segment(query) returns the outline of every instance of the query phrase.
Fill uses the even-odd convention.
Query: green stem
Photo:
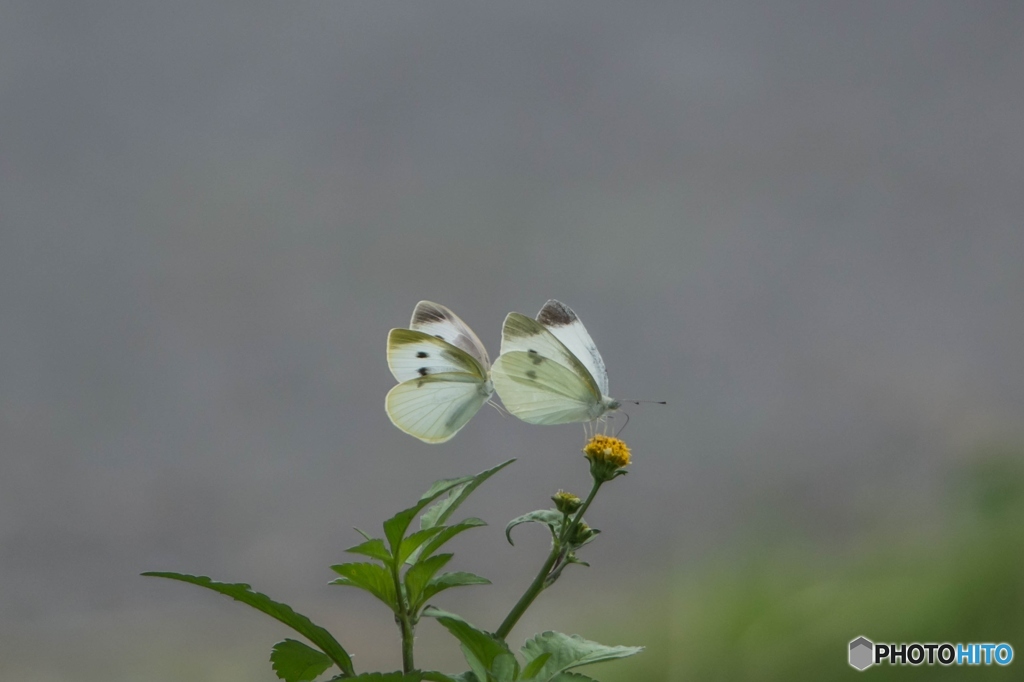
[[[403,671],[406,673],[412,672],[415,668],[414,661],[414,628],[408,616],[404,616],[401,620]]]
[[[414,657],[414,626],[407,602],[403,594],[399,567],[396,560],[392,568],[392,575],[396,591],[398,612],[396,614],[396,620],[401,630],[402,648],[403,670],[406,674],[415,670]]]
[[[593,487],[587,499],[581,506],[573,520],[564,527],[559,537],[553,541],[551,552],[535,578],[501,624],[495,633],[500,639],[505,639],[518,621],[543,590],[546,582],[552,570],[559,561],[563,560],[568,549],[566,542],[581,521],[584,513],[595,497],[602,483],[595,480]]]

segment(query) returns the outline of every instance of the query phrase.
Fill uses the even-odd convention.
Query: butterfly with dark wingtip
[[[440,443],[451,439],[489,399],[494,390],[489,377],[490,363],[484,346],[471,328],[447,307],[423,300],[415,308],[408,329],[392,329],[388,336],[387,356],[389,367],[399,384],[386,395],[386,411],[392,422],[401,430],[427,443]]]

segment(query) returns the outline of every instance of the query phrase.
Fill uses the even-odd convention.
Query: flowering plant
[[[332,680],[362,680],[378,682],[586,682],[594,679],[569,670],[580,666],[631,656],[641,651],[641,647],[607,646],[572,635],[549,631],[535,635],[520,648],[521,662],[506,643],[509,633],[535,599],[558,579],[568,564],[586,565],[575,553],[600,533],[582,520],[602,485],[622,475],[631,458],[629,448],[620,439],[597,434],[584,447],[594,484],[586,500],[561,490],[552,497],[556,508],[532,511],[510,521],[505,532],[511,544],[511,529],[526,522],[547,525],[553,538],[550,553],[532,583],[493,633],[474,626],[459,616],[432,606],[430,601],[446,589],[491,582],[468,572],[442,572],[454,554],[439,552],[448,541],[465,531],[487,524],[476,517],[449,524],[452,514],[483,483],[514,460],[510,460],[476,475],[436,481],[416,503],[383,522],[383,538],[358,531],[365,541],[344,551],[370,559],[331,566],[339,576],[331,584],[354,587],[367,591],[390,608],[401,634],[403,670],[390,673],[357,673],[349,654],[331,634],[305,616],[242,583],[221,583],[207,577],[168,572],[147,572],[142,575],[172,579],[201,586],[243,602],[292,628],[310,644],[287,638],[273,646],[270,658],[275,674],[286,682],[311,682],[334,667]],[[414,655],[414,632],[423,617],[435,619],[459,641],[470,670],[456,675],[416,669]],[[417,515],[420,529],[409,532]]]

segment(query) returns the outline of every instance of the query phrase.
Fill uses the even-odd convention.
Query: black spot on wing
[[[428,353],[424,351],[420,351],[418,352],[417,353],[417,358],[424,358],[428,357]]]
[[[534,365],[538,365],[542,363],[545,359],[535,350],[531,349],[527,351],[530,358]]]
[[[418,372],[420,376],[427,376],[428,374],[428,370],[426,367],[422,367],[418,369]]]
[[[544,304],[537,316],[537,321],[546,326],[565,326],[571,324],[577,320],[575,313],[567,306],[553,299]]]
[[[537,372],[533,370],[529,370],[526,372],[526,376],[531,379],[536,379],[537,377]]]

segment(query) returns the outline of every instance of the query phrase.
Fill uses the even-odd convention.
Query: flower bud
[[[573,494],[560,490],[551,498],[555,505],[557,510],[564,514],[569,515],[574,513],[581,507],[581,499]]]

